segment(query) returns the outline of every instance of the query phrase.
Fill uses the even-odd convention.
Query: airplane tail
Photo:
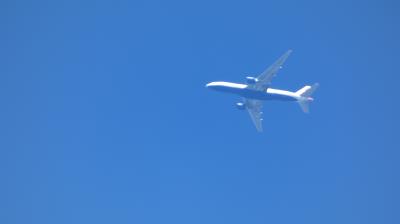
[[[305,86],[296,92],[296,93],[299,97],[298,103],[304,113],[308,113],[309,111],[309,105],[313,100],[313,98],[311,96],[315,90],[320,86],[318,85],[320,84],[316,83],[312,86]]]

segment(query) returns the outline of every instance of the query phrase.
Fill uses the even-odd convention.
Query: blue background
[[[7,1],[0,2],[0,135],[0,224],[47,223],[282,223],[400,223],[399,166],[399,55],[399,3],[393,0],[345,1],[191,1]],[[258,75],[288,49],[294,49],[293,53],[273,82],[273,87],[294,90],[315,82],[322,84],[311,107],[311,114],[305,115],[295,103],[267,102],[264,107],[264,134],[257,133],[246,112],[236,110],[233,104],[239,101],[237,96],[209,91],[203,87],[209,81],[243,82],[246,75]]]

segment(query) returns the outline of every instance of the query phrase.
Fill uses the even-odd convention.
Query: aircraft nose
[[[218,90],[221,86],[219,82],[211,82],[207,84],[206,83],[206,88],[213,90]]]

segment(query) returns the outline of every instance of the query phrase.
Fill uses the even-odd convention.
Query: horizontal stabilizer
[[[306,100],[300,100],[302,101],[298,101],[299,105],[304,113],[309,113],[309,107],[310,101]]]

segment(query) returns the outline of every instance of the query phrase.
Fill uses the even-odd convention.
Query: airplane
[[[295,92],[284,90],[270,88],[272,79],[273,79],[293,50],[289,50],[281,56],[278,60],[257,77],[246,77],[247,84],[243,84],[219,81],[206,84],[206,87],[210,89],[222,92],[232,93],[242,97],[242,102],[236,103],[236,107],[241,110],[247,110],[258,132],[263,132],[262,121],[263,121],[262,112],[263,101],[275,100],[282,101],[296,101],[305,113],[309,113],[309,104],[314,100],[311,96],[319,86],[318,82],[311,86],[307,85]]]

